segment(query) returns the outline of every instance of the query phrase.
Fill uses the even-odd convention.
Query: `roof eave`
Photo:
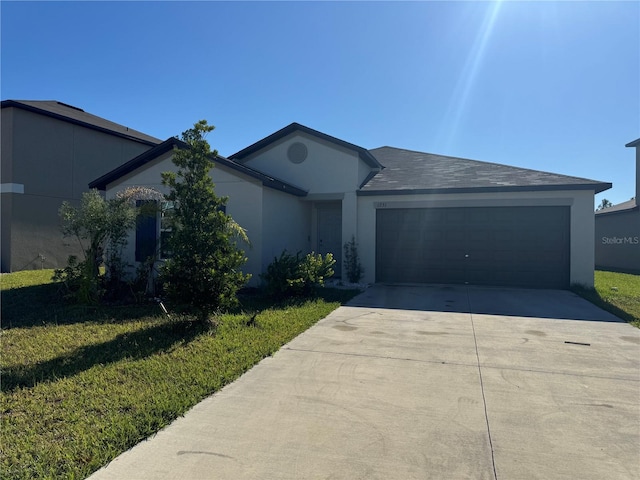
[[[598,211],[594,212],[596,216],[605,216],[635,212],[639,212],[640,210],[640,205],[636,205],[626,208],[619,209],[615,209],[612,211],[607,211],[607,209]]]
[[[129,135],[85,122],[52,112],[35,107],[31,105],[27,105],[17,101],[11,100],[5,100],[1,102],[0,108],[6,108],[11,107],[18,108],[52,118],[63,121],[97,131],[151,146],[159,145],[159,143],[139,138]]]
[[[640,138],[637,139],[625,145],[625,147],[636,147],[640,146]]]
[[[169,151],[182,142],[175,138],[170,138],[161,143],[114,169],[89,183],[89,189],[95,188],[102,191],[106,190],[107,186],[125,175],[134,171],[147,163],[151,160]]]
[[[245,158],[294,132],[299,131],[315,137],[357,152],[360,159],[373,168],[384,168],[373,155],[369,151],[364,148],[318,131],[294,122],[287,126],[232,155],[227,158],[242,162]]]
[[[187,144],[176,138],[172,137],[153,148],[149,150],[93,181],[89,184],[89,188],[95,188],[104,192],[109,184],[147,164],[150,161],[176,148],[187,148]],[[248,167],[220,156],[213,158],[214,163],[222,165],[261,181],[264,186],[298,196],[306,196],[308,192],[298,187],[268,176]]]
[[[394,195],[392,196],[429,194],[455,194],[462,193],[511,192],[544,191],[575,190],[592,190],[597,194],[612,187],[612,183],[597,183],[595,184],[561,185],[514,186],[482,187],[433,188],[419,189],[400,189],[394,190],[388,189],[382,190],[360,190],[355,193],[360,196]]]

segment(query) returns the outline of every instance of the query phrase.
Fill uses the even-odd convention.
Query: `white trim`
[[[9,193],[24,194],[24,184],[10,183],[3,183],[1,184],[0,185],[0,193]]]

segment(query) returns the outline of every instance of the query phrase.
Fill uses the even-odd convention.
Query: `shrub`
[[[246,233],[223,211],[228,198],[216,196],[210,172],[214,165],[213,159],[217,157],[217,151],[211,151],[209,143],[203,137],[214,128],[202,120],[183,133],[182,138],[186,148],[174,149],[173,162],[178,171],[162,173],[163,184],[171,189],[166,199],[174,204],[172,217],[173,231],[168,240],[172,256],[165,262],[161,272],[161,280],[168,297],[176,303],[190,306],[200,322],[209,322],[209,317],[217,311],[237,304],[237,292],[251,277],[238,270],[247,260],[245,253],[236,246],[238,234],[246,240]]]
[[[334,275],[333,266],[335,262],[332,253],[327,253],[324,258],[321,254],[310,253],[303,257],[299,251],[295,256],[284,250],[279,257],[275,257],[273,262],[268,266],[266,272],[260,276],[265,283],[265,289],[268,294],[282,298],[288,296],[306,296],[311,294],[316,287],[323,286],[325,279]]]
[[[101,298],[103,293],[100,287],[100,278],[93,275],[93,265],[88,261],[79,261],[76,256],[72,255],[68,257],[67,266],[62,269],[55,269],[52,280],[61,284],[62,295],[65,300],[82,304],[97,304]]]
[[[348,281],[352,283],[358,283],[362,277],[364,270],[359,260],[356,241],[354,236],[352,234],[352,239],[344,245],[344,266]]]
[[[122,249],[126,242],[128,230],[135,224],[135,208],[125,199],[120,198],[105,200],[97,190],[93,189],[82,194],[80,205],[76,207],[68,202],[64,201],[59,211],[61,219],[63,236],[77,238],[85,257],[81,262],[75,257],[69,257],[67,268],[56,270],[54,279],[63,283],[68,297],[82,303],[98,303],[108,289],[114,290],[122,284],[125,265],[121,258]],[[104,262],[106,253],[106,279],[101,276],[100,267]]]

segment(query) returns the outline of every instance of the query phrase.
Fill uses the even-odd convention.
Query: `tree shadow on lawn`
[[[138,360],[162,352],[168,351],[177,344],[189,343],[209,328],[199,322],[181,321],[163,321],[163,323],[152,327],[133,332],[122,334],[110,341],[79,348],[65,355],[29,366],[17,366],[3,369],[1,381],[1,391],[9,391],[21,387],[32,387],[39,383],[58,379],[75,375],[91,368],[96,365],[113,363],[125,359]]]
[[[6,329],[15,328],[26,328],[50,324],[63,325],[88,322],[101,323],[124,322],[162,313],[156,304],[140,304],[121,306],[104,305],[88,306],[67,303],[62,298],[57,284],[45,284],[4,290],[0,292],[2,328]]]

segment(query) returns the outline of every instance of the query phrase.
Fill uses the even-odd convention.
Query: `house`
[[[640,190],[640,138],[627,144],[626,147],[635,147],[636,156],[636,186],[635,197],[625,202],[597,211],[595,215],[595,267],[600,269],[640,274],[640,207],[638,201]]]
[[[51,268],[64,266],[70,254],[80,255],[81,251],[75,239],[62,239],[58,211],[63,201],[78,202],[90,181],[158,144],[161,140],[85,112],[79,108],[56,101],[26,101],[6,100],[1,102],[1,271],[6,272],[28,269]]]
[[[299,124],[294,123],[226,158],[218,156],[212,175],[218,195],[228,196],[227,211],[246,230],[252,242],[245,271],[253,275],[252,284],[259,283],[259,274],[285,249],[291,252],[332,252],[337,259],[337,274],[340,275],[343,245],[355,236],[366,282],[403,283],[452,283],[550,288],[566,288],[571,284],[593,285],[594,257],[594,194],[610,188],[610,183],[472,160],[385,147],[368,150]],[[144,186],[166,191],[159,180],[161,172],[174,169],[171,159],[175,140],[170,139],[89,184],[106,192],[107,198],[130,186]],[[136,241],[133,237],[126,257],[134,260]],[[156,221],[156,238],[161,238],[162,222]]]

